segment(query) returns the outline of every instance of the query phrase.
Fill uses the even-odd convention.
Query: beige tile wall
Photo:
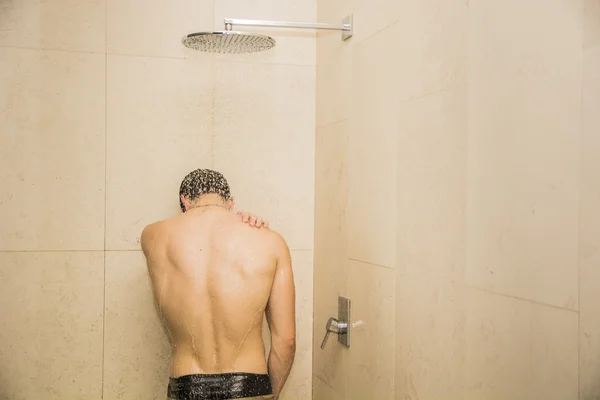
[[[107,59],[107,109],[106,234],[106,248],[110,250],[137,250],[142,229],[150,222],[175,215],[180,212],[178,194],[181,177],[197,167],[210,167],[212,160],[213,65],[199,60],[168,58],[109,55]],[[156,78],[163,75],[163,79]]]
[[[272,223],[283,235],[292,249],[313,249],[314,163],[314,90],[315,68],[308,66],[216,61],[214,132],[214,167],[228,177],[238,204],[271,218]]]
[[[338,296],[346,295],[346,266],[347,260],[346,253],[346,204],[348,185],[347,163],[349,132],[350,125],[346,120],[317,129],[316,143],[315,208],[315,255],[314,282],[314,335],[313,358],[314,381],[327,382],[324,386],[319,386],[315,382],[315,387],[329,387],[341,396],[345,396],[346,358],[347,352],[340,346],[330,344],[321,351],[320,346],[323,339],[327,320],[337,312]]]
[[[334,390],[323,381],[315,376],[313,379],[313,398],[321,399],[338,400],[342,400],[345,398]]]
[[[389,80],[399,66],[399,57],[393,54],[388,55],[386,62],[373,62],[384,55],[393,43],[394,38],[398,33],[398,24],[393,24],[385,30],[354,45],[351,61],[353,69],[352,80],[353,85],[348,153],[348,183],[347,216],[348,220],[347,241],[348,258],[389,268],[394,267],[395,251],[395,230],[396,176],[396,135],[391,133],[398,131],[396,87]]]
[[[594,399],[600,396],[600,322],[596,316],[599,305],[596,261],[598,184],[597,171],[600,97],[598,93],[600,4],[597,0],[525,1],[461,0],[447,1],[372,2],[367,6],[352,0],[318,1],[319,20],[330,20],[353,11],[356,35],[346,44],[330,33],[319,34],[317,42],[317,102],[315,258],[315,314],[314,399],[373,397],[409,399],[463,398],[468,399]],[[322,352],[316,345],[324,333],[325,319],[336,314],[336,296],[353,294],[354,307],[366,314],[394,321],[393,336],[377,322],[354,328],[370,339],[371,348],[331,346]],[[386,303],[387,290],[372,287],[383,270],[373,264],[391,268],[395,275],[391,310]],[[387,390],[388,375],[375,372],[389,361],[384,355],[372,362],[389,340],[394,340],[393,385]],[[393,180],[383,188],[380,178]],[[360,270],[360,284],[352,283]],[[360,378],[353,374],[362,367]]]
[[[373,399],[389,400],[394,398],[394,333],[395,329],[394,318],[394,269],[351,260],[346,262],[347,276],[346,296],[353,301],[351,310],[353,323],[351,334],[351,348],[347,355],[346,378],[346,393],[345,398],[350,400]],[[335,340],[332,344],[339,345]]]
[[[354,13],[355,37],[343,44],[336,35],[321,33],[317,41],[317,166],[315,241],[315,343],[323,335],[326,318],[336,314],[336,296],[341,294],[354,300],[355,334],[349,350],[335,344],[323,351],[315,346],[314,370],[320,384],[315,386],[314,399],[328,399],[330,389],[343,398],[428,398],[460,392],[464,358],[465,317],[463,306],[465,185],[466,163],[466,25],[469,10],[463,2],[379,2],[366,4],[341,0],[319,2],[319,20],[336,19],[340,11]],[[342,212],[344,232],[337,230],[330,216]],[[333,245],[336,232],[346,238],[346,247]],[[347,160],[339,160],[340,152],[345,153],[347,139]],[[438,251],[431,250],[432,239]]]
[[[101,53],[105,52],[106,42],[106,23],[105,0],[93,0],[82,2],[75,0],[63,0],[52,2],[39,2],[35,0],[11,0],[3,2],[0,17],[0,25],[2,29],[0,33],[0,46],[36,49],[62,50]]]
[[[106,51],[111,54],[179,58],[202,57],[191,52],[181,45],[181,40],[186,34],[199,31],[213,31],[214,0],[204,0],[196,1],[182,0],[149,3],[142,0],[104,0],[106,9]],[[203,57],[212,58],[209,54]]]
[[[281,395],[281,399],[310,399],[312,391],[312,355],[313,341],[312,337],[313,303],[313,263],[314,255],[312,250],[293,250],[291,251],[297,293],[296,298],[297,347],[295,361],[290,375]]]
[[[482,398],[547,399],[577,399],[578,386],[577,381],[577,314],[571,311],[552,307],[476,289],[471,288],[466,291],[467,317],[467,336],[465,397],[476,399]]]
[[[515,2],[476,1],[470,4],[470,36],[469,147],[469,194],[467,277],[469,284],[503,294],[577,310],[578,186],[581,118],[582,24],[582,1],[563,0],[541,8],[533,1]],[[509,19],[514,29],[498,32]],[[534,15],[536,30],[529,29]]]
[[[600,216],[597,211],[600,203],[600,169],[598,165],[598,153],[600,149],[600,95],[600,42],[597,46],[587,49],[584,55],[583,106],[582,121],[583,127],[581,161],[580,224],[580,247],[579,260],[580,264],[579,291],[580,304],[579,313],[579,338],[580,400],[591,400],[600,397],[600,319],[598,311],[600,304]],[[597,23],[600,28],[600,19]]]
[[[590,48],[595,47],[600,44],[600,1],[596,0],[584,0],[584,19],[585,17],[584,26],[584,48]]]
[[[347,200],[350,188],[349,159],[350,143],[353,129],[350,117],[353,105],[353,76],[352,51],[355,39],[342,43],[339,32],[322,31],[317,34],[316,121],[315,163],[314,290],[313,399],[344,399],[346,395],[346,386],[348,363],[348,351],[331,336],[324,350],[319,348],[325,334],[326,323],[329,317],[337,317],[338,296],[347,296],[348,232]],[[348,0],[333,0],[329,1],[317,1],[317,21],[336,23],[349,13],[352,6]]]
[[[2,307],[2,328],[0,332],[0,358],[3,364],[0,380],[0,399],[46,399],[50,400],[75,399],[100,399],[102,391],[103,357],[102,351],[103,337],[103,293],[104,255],[102,251],[83,251],[31,252],[0,252],[0,303]]]
[[[454,83],[445,89],[413,99],[401,105],[399,116],[400,123],[398,151],[398,202],[397,230],[398,234],[396,277],[396,398],[414,398],[435,399],[443,397],[460,398],[464,371],[465,331],[464,291],[465,207],[465,195],[467,120],[466,83]]]
[[[163,328],[155,309],[151,285],[145,263],[145,259],[141,251],[106,251],[106,261],[105,278],[104,363],[105,367],[103,384],[105,398],[114,399],[144,398],[153,399],[164,399],[166,395],[166,383],[169,375],[169,367],[170,347],[167,334]]]
[[[283,399],[309,399],[312,391],[312,339],[315,87],[315,33],[310,31],[271,31],[279,43],[273,51],[256,55],[220,57],[188,51],[179,44],[183,35],[192,31],[222,29],[222,17],[301,20],[314,21],[317,1],[258,1],[246,6],[238,2],[215,0],[198,1],[182,0],[173,3],[101,0],[78,2],[63,0],[53,2],[7,1],[0,8],[0,172],[4,178],[0,193],[0,299],[3,309],[0,324],[6,327],[0,334],[0,357],[14,359],[0,376],[0,397],[28,399],[164,399],[168,374],[168,341],[154,310],[143,257],[139,251],[139,234],[147,223],[179,213],[177,194],[180,178],[196,167],[219,167],[229,179],[240,208],[259,213],[287,238],[292,251],[298,294],[298,356]]]
[[[474,395],[569,399],[578,399],[578,312],[580,301],[578,265],[580,258],[580,215],[582,151],[582,86],[584,23],[584,1],[563,0],[551,3],[520,2],[471,1],[470,6],[469,145],[466,277],[470,285],[484,291],[489,311],[482,307],[467,316],[467,390]],[[478,313],[485,317],[485,325],[478,324]],[[509,21],[513,29],[503,29]]]
[[[336,22],[352,10],[357,28],[351,41],[342,42],[338,32],[319,33],[317,44],[317,112],[315,226],[315,322],[313,367],[315,372],[313,399],[346,399],[394,399],[394,344],[395,319],[394,282],[395,266],[397,179],[396,156],[397,139],[393,132],[398,130],[397,107],[397,87],[390,77],[395,75],[402,60],[392,51],[400,29],[395,5],[390,2],[378,2],[370,5],[341,1],[318,2],[318,20],[324,22]],[[325,349],[320,349],[327,319],[337,315],[337,298],[341,295],[353,300],[352,312],[354,323],[349,350],[330,338]]]
[[[104,220],[105,121],[104,116],[105,92],[105,56],[100,54],[5,47],[0,47],[0,120],[2,144],[0,148],[0,168],[3,178],[0,196],[0,249],[16,251],[55,250],[103,250]]]

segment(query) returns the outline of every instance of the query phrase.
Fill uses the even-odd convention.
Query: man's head
[[[186,175],[181,184],[179,193],[180,201],[180,205],[183,212],[187,211],[191,207],[199,203],[205,199],[211,201],[213,197],[216,202],[220,202],[230,210],[233,206],[233,199],[231,195],[229,186],[227,181],[222,174],[216,171],[208,169],[197,169]],[[210,203],[215,204],[212,200]]]

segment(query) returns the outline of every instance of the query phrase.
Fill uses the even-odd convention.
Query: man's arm
[[[278,260],[272,287],[266,310],[266,315],[271,333],[271,348],[268,360],[268,370],[272,385],[275,399],[278,399],[282,389],[289,375],[294,360],[296,347],[295,306],[295,290],[291,258],[289,249],[283,238],[278,235]]]

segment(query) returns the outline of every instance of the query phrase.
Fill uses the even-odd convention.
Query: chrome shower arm
[[[346,40],[352,36],[352,14],[343,19],[342,24],[316,23],[291,22],[285,21],[276,21],[256,20],[238,19],[224,18],[225,30],[231,30],[234,25],[265,27],[272,27],[291,28],[306,29],[329,30],[338,30],[343,32],[343,39]]]
[[[276,27],[291,28],[310,29],[333,30],[349,31],[351,26],[344,24],[312,23],[293,22],[281,21],[250,20],[242,19],[232,19],[226,18],[224,21],[226,27],[229,25],[233,26],[234,25],[255,26],[262,27]]]

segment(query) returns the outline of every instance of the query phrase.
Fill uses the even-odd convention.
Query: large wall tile
[[[347,75],[352,73],[352,63],[348,58],[349,50],[354,49],[365,37],[363,29],[367,29],[367,38],[384,29],[389,37],[385,40],[387,47],[383,54],[375,54],[375,59],[389,61],[390,56],[402,59],[392,73],[383,77],[391,84],[397,85],[395,96],[399,99],[413,98],[434,92],[455,83],[465,81],[467,68],[467,26],[468,9],[463,0],[454,0],[442,3],[432,0],[430,1],[389,2],[385,5],[375,6],[371,3],[366,3],[355,11],[355,36],[346,42],[342,42],[339,36],[324,32],[319,34],[317,47],[318,65],[318,92],[317,125],[319,126],[349,117],[349,110],[345,100],[352,93],[353,85]],[[330,14],[332,3],[341,6],[349,1],[324,2],[322,14]],[[364,27],[369,25],[370,13],[384,13],[385,16],[375,18],[376,24],[372,29]],[[403,19],[390,31],[388,26],[398,19],[399,14]],[[401,54],[389,50],[395,48],[405,49]],[[385,36],[378,36],[379,41]]]
[[[217,64],[215,99],[214,168],[224,173],[230,184],[239,208],[254,212],[270,220],[273,228],[281,232],[292,249],[313,249],[314,197],[314,143],[315,139],[314,100],[315,71],[313,67],[223,62]]]
[[[467,275],[471,284],[488,290],[577,310],[578,188],[581,117],[582,25],[582,1],[564,0],[550,3],[483,0],[471,3],[469,119],[468,239]],[[535,30],[530,29],[532,21],[537,25]]]
[[[466,321],[464,291],[464,286],[459,273],[453,281],[439,276],[444,274],[443,268],[451,269],[452,260],[436,265],[429,260],[422,261],[416,258],[413,269],[410,273],[396,271],[396,288],[395,373],[395,393],[397,399],[417,399],[434,400],[446,398],[453,399],[463,399],[465,363],[466,333]],[[419,271],[430,269],[428,273]]]
[[[314,313],[314,373],[343,396],[345,392],[345,367],[347,350],[342,346],[330,343],[322,351],[319,347],[324,336],[326,322],[331,317],[337,317],[338,297],[346,294],[346,221],[347,183],[347,156],[349,129],[349,123],[345,121],[317,129],[316,141],[315,210]]]
[[[152,288],[143,254],[139,251],[106,252],[106,283],[105,328],[104,393],[105,398],[118,400],[139,399],[165,399],[170,369],[170,346],[167,334],[160,321],[153,297]]]
[[[400,131],[398,147],[398,187],[403,188],[398,194],[397,232],[398,236],[396,278],[396,398],[439,399],[445,397],[462,399],[465,341],[464,275],[466,184],[466,86],[461,84],[450,89],[403,104],[400,110]]]
[[[531,303],[485,292],[475,289],[469,289],[466,293],[466,359],[465,372],[466,398],[481,399],[517,399],[522,400],[531,399],[531,354],[530,350],[531,328],[530,320],[531,312]]]
[[[351,400],[377,399],[384,400],[394,398],[394,324],[395,307],[394,270],[377,266],[352,261],[348,261],[348,269],[347,296],[352,302],[351,319],[352,327],[347,359],[346,399]]]
[[[576,312],[545,306],[533,303],[531,307],[531,370],[532,381],[531,386],[534,391],[531,398],[549,400],[578,400],[578,316]]]
[[[419,97],[439,90],[453,84],[466,81],[467,69],[467,53],[468,9],[463,0],[451,0],[445,1],[429,0],[399,2],[401,19],[397,36],[393,38],[396,42],[395,48],[402,49],[402,60],[394,77],[387,78],[399,80],[399,89],[398,96],[403,99]]]
[[[316,126],[321,127],[347,119],[351,117],[352,103],[352,97],[354,94],[354,85],[351,84],[353,73],[352,53],[349,47],[340,41],[341,45],[322,50],[324,54],[318,58],[319,60],[316,70],[316,77],[317,81],[316,90]],[[328,46],[319,38],[318,47]]]
[[[600,304],[600,216],[597,209],[600,202],[600,160],[598,156],[600,152],[600,94],[600,46],[587,51],[584,67],[583,120],[583,127],[581,167],[580,220],[580,366],[580,391],[581,400],[594,400],[600,398],[600,316],[598,312]]]
[[[0,317],[0,359],[3,365],[0,375],[0,399],[28,399],[61,400],[66,399],[101,400],[102,361],[103,275],[104,258],[102,252],[12,252],[0,254],[0,305],[3,311]]]
[[[584,27],[585,31],[584,42],[584,47],[591,47],[595,46],[600,45],[600,0],[585,0],[585,23]]]
[[[317,7],[317,17],[318,21],[323,22],[332,22],[335,20],[340,19],[345,15],[351,14],[354,10],[353,7],[352,0],[318,0],[316,5]]]
[[[8,0],[1,3],[0,10],[0,46],[23,47],[41,49],[54,49],[103,53],[105,49],[105,0],[89,0],[85,1],[73,0],[58,0],[48,1],[26,0]]]
[[[453,279],[464,271],[466,189],[467,129],[466,87],[462,84],[449,89],[402,105],[399,114],[400,126],[398,138],[398,162],[397,185],[399,189],[397,204],[398,271],[410,273],[414,267],[426,275],[431,268],[437,268],[441,277]],[[418,268],[410,263],[432,264],[426,268]]]
[[[109,56],[108,63],[107,168],[107,226],[106,249],[138,249],[141,232],[146,224],[175,215],[180,212],[178,194],[181,181],[187,173],[197,168],[209,168],[211,163],[212,103],[212,64],[180,59],[147,58],[124,56]]]
[[[124,0],[107,0],[107,52],[113,54],[123,54],[174,57],[185,57],[196,56],[197,52],[186,49],[181,43],[181,39],[186,35],[194,32],[213,31],[214,0],[178,0],[166,2],[162,1]],[[209,53],[198,53],[205,56],[209,59]]]
[[[350,2],[350,12],[354,17],[354,35],[351,40],[357,42],[361,42],[380,32],[399,20],[404,18],[401,14],[401,2],[392,0],[373,0],[368,2],[361,0],[345,0]],[[393,47],[388,47],[388,55],[380,55],[381,59],[388,58],[391,54],[390,50],[396,48],[397,44]],[[349,13],[346,11],[338,17],[340,18]],[[339,11],[344,11],[349,9],[344,7]],[[392,38],[396,42],[398,37]]]
[[[216,60],[227,61],[289,64],[314,66],[316,62],[316,31],[309,29],[296,29],[242,26],[233,25],[233,30],[251,32],[273,37],[276,41],[276,46],[270,50],[256,53],[216,55]],[[243,2],[232,0],[215,0],[215,8],[214,25],[216,30],[224,30],[224,18],[260,20],[267,20],[301,22],[315,22],[317,0],[281,0],[277,1],[269,0],[263,0],[247,2]]]
[[[398,109],[397,86],[389,79],[396,73],[400,59],[398,54],[389,52],[398,34],[398,23],[356,46],[353,59],[354,67],[352,114],[349,143],[348,180],[348,220],[353,222],[348,231],[348,256],[353,259],[387,267],[394,267],[396,241],[395,233],[396,189],[396,147],[398,132]],[[386,57],[386,62],[374,62],[372,61]]]
[[[347,40],[342,40],[342,32],[338,31],[320,30],[317,34],[316,50],[317,62],[317,127],[321,127],[350,117],[353,91],[352,78],[353,65],[352,60],[352,49],[361,42],[354,36]],[[341,24],[343,17],[352,14],[351,7],[351,0],[330,0],[326,1],[318,1],[318,22]]]
[[[0,194],[0,250],[88,250],[103,249],[104,219],[104,169],[105,59],[104,55],[2,48],[0,54],[0,124],[2,131],[0,142],[0,168],[2,179]]]
[[[312,338],[313,326],[313,251],[291,251],[296,291],[296,338],[297,342],[296,347],[296,355],[291,373],[285,385],[281,396],[282,400],[310,399],[312,390],[312,354],[313,342]]]
[[[466,376],[467,398],[506,399],[538,399],[577,400],[577,314],[571,311],[550,307],[470,288],[467,292],[467,327]]]
[[[320,379],[316,376],[313,376],[313,391],[312,400],[344,400],[343,396],[339,394]]]

